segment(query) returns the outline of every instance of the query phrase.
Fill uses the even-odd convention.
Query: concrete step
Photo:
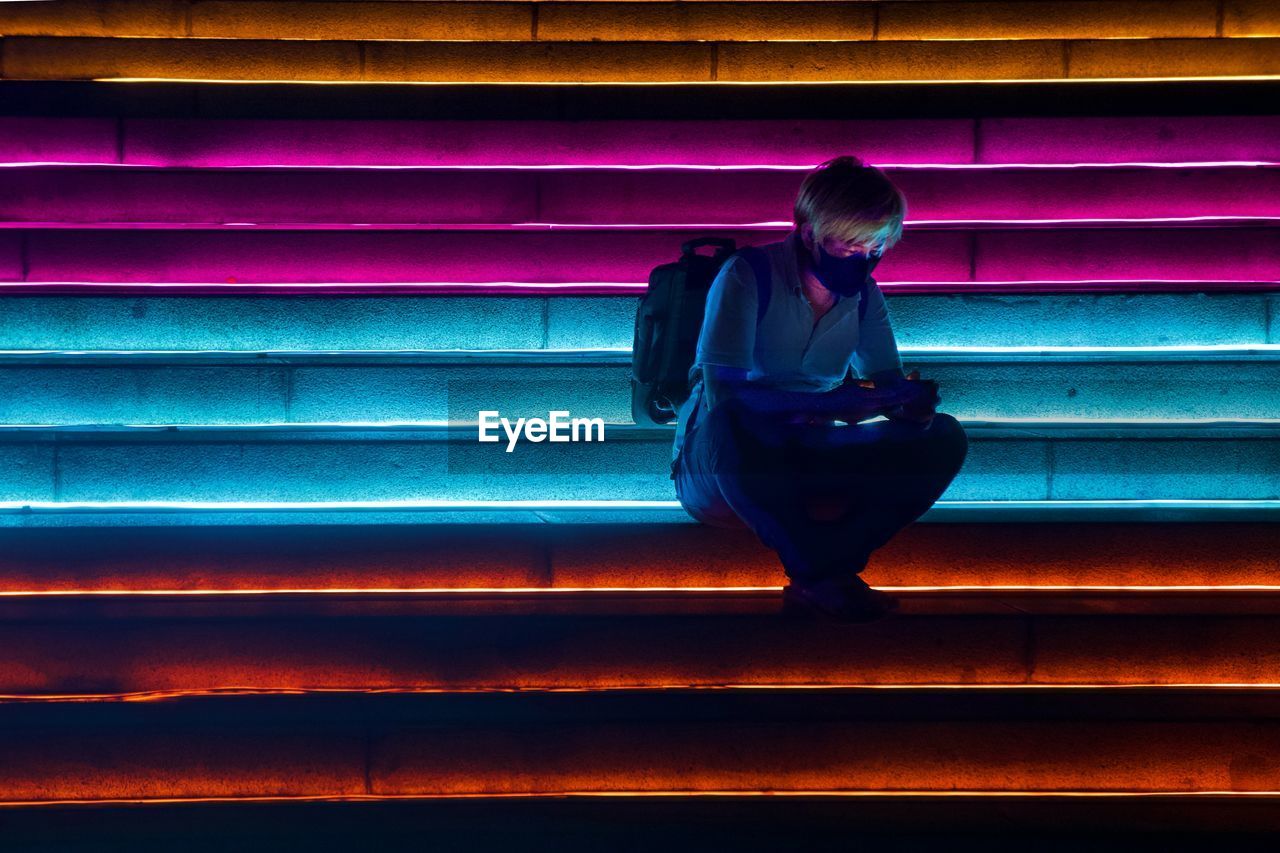
[[[1135,80],[1121,78],[1089,81],[1090,100],[1082,101],[1078,79],[1006,81],[997,86],[980,80],[948,82],[946,99],[939,99],[935,84],[881,82],[874,86],[855,80],[799,86],[747,83],[715,87],[715,98],[690,98],[688,84],[599,83],[588,86],[492,82],[480,87],[470,83],[378,83],[378,98],[370,99],[366,85],[310,86],[302,99],[296,83],[222,81],[216,86],[192,80],[150,80],[146,86],[120,86],[120,80],[0,80],[6,94],[0,113],[8,116],[218,119],[361,119],[429,121],[475,120],[480,115],[491,121],[584,121],[643,120],[679,121],[851,120],[841,101],[856,94],[859,102],[858,120],[899,119],[972,119],[977,116],[1057,119],[1126,117],[1145,123],[1171,118],[1222,116],[1242,121],[1276,112],[1269,107],[1279,87],[1271,77]],[[1255,133],[1200,151],[1198,156],[1181,156],[1195,146],[1185,146],[1175,133],[1160,160],[1198,160],[1208,151],[1247,147],[1262,134]],[[1063,138],[1088,139],[1088,124]],[[1083,146],[1070,161],[1079,161]]]
[[[474,429],[370,429],[139,428],[101,430],[1,429],[0,499],[14,513],[29,505],[116,504],[210,502],[229,507],[262,503],[303,503],[319,510],[322,504],[422,502],[502,503],[555,499],[585,502],[670,502],[676,498],[669,473],[673,438],[668,430],[606,429],[605,440],[565,442],[563,447],[525,441],[508,453],[503,442],[481,444]],[[1280,498],[1280,445],[1275,424],[1172,425],[1126,424],[1045,426],[996,424],[968,430],[970,445],[964,467],[941,498],[952,501],[1167,500],[1275,500]]]
[[[750,596],[688,596],[637,611],[639,593],[615,594],[612,608],[596,592],[553,602],[547,593],[476,604],[461,592],[446,601],[407,602],[408,594],[357,597],[312,594],[282,601],[264,594],[159,596],[5,598],[2,635],[7,653],[0,667],[0,712],[11,702],[143,701],[201,694],[373,692],[406,693],[545,692],[634,690],[660,694],[675,687],[727,695],[845,687],[885,690],[930,687],[1036,691],[1056,687],[1088,688],[1097,698],[1124,687],[1272,687],[1280,682],[1280,620],[1274,591],[1260,604],[1257,593],[1210,593],[1189,601],[1159,601],[1167,594],[1076,596],[1042,614],[1021,605],[1054,594],[935,596],[931,607],[908,601],[903,613],[867,626],[782,617],[777,591]]]
[[[0,527],[88,530],[185,526],[216,527],[270,527],[278,525],[358,525],[373,528],[393,526],[439,526],[496,524],[537,528],[558,524],[582,526],[655,523],[695,527],[696,523],[676,500],[642,501],[620,499],[599,501],[542,499],[508,500],[422,499],[313,502],[252,501],[244,502],[192,501],[0,501]],[[927,523],[1155,522],[1200,523],[1275,522],[1280,515],[1280,499],[1157,499],[938,501],[918,520]]]
[[[29,167],[5,170],[0,222],[16,227],[143,226],[160,228],[243,227],[375,227],[539,229],[560,226],[672,227],[747,226],[788,220],[802,174],[789,170],[630,170],[618,169],[340,170],[167,169],[134,167]],[[908,228],[939,228],[984,225],[1054,227],[1088,224],[1247,222],[1280,220],[1280,166],[1189,166],[1185,168],[973,169],[920,168],[887,170],[909,200]]]
[[[583,229],[567,235],[550,231],[295,230],[172,230],[116,229],[0,230],[0,282],[204,283],[313,283],[446,282],[637,283],[647,281],[651,268],[676,257],[681,243],[695,236],[725,236],[746,244],[781,240],[788,228],[722,230],[700,228],[683,230]],[[1197,250],[1188,253],[1186,228],[1145,226],[1128,228],[989,229],[921,231],[910,235],[877,270],[884,281],[956,282],[1203,281],[1280,282],[1280,240],[1274,227],[1223,227],[1195,230]]]
[[[50,10],[22,5],[0,16],[4,32],[11,35],[229,39],[563,41],[762,41],[808,39],[842,41],[968,39],[1005,40],[1060,38],[1201,38],[1275,35],[1278,26],[1262,0],[1234,1],[1221,17],[1209,3],[1114,0],[1086,5],[1050,0],[1030,9],[991,0],[961,3],[777,2],[703,2],[684,7],[668,2],[563,2],[536,7],[532,2],[384,2],[355,11],[341,3],[288,0],[273,2],[218,4],[178,1],[139,7],[123,0],[101,3],[65,2]]]
[[[780,587],[753,588],[599,588],[422,589],[272,590],[235,589],[133,590],[22,590],[7,592],[0,601],[0,612],[17,624],[48,621],[133,620],[275,619],[296,620],[450,617],[495,621],[499,617],[544,619],[554,617],[567,622],[607,617],[658,621],[699,616],[712,618],[780,616]],[[1280,617],[1280,584],[1262,587],[1022,587],[1009,589],[989,586],[891,589],[902,600],[896,617],[922,620],[941,617],[1120,617],[1153,616]]]
[[[244,296],[158,295],[116,296],[28,294],[0,300],[0,359],[7,364],[33,360],[11,350],[83,351],[90,350],[249,351],[631,349],[639,297],[615,287],[612,296],[562,295],[515,295],[510,291],[481,295],[372,295]],[[1280,292],[1257,290],[1238,292],[1210,289],[1180,292],[1153,292],[1151,283],[1126,283],[1109,293],[981,293],[971,284],[951,293],[915,293],[879,281],[890,310],[897,344],[912,359],[930,349],[988,347],[1240,347],[1280,343],[1268,317],[1280,315]],[[105,354],[88,354],[82,359],[61,355],[58,364],[93,364]]]
[[[1015,81],[1218,79],[1273,76],[1280,67],[1280,39],[1263,36],[1245,38],[1053,38],[1021,40],[826,41],[807,39],[785,42],[749,41],[555,41],[525,42],[117,38],[8,36],[4,37],[4,78],[19,80],[112,80],[273,81],[355,83],[744,83]]]
[[[284,697],[198,697],[168,702],[12,704],[1,707],[6,761],[0,773],[0,798],[13,805],[63,801],[228,799],[321,797],[609,795],[626,799],[644,794],[830,793],[851,796],[880,791],[954,793],[1262,793],[1275,790],[1280,729],[1274,692],[1252,691],[1222,695],[1191,692],[971,694],[840,691],[819,697],[811,690],[733,695],[673,689],[649,696],[607,692],[587,694]]]
[[[788,848],[797,839],[839,847],[847,844],[854,825],[860,842],[904,850],[928,850],[944,838],[948,849],[962,851],[1023,850],[1028,845],[1124,852],[1142,844],[1172,848],[1210,842],[1266,847],[1279,825],[1275,795],[1234,793],[1205,794],[998,792],[877,792],[873,795],[832,791],[778,796],[752,793],[700,796],[683,793],[607,796],[374,797],[368,796],[296,801],[283,797],[238,801],[52,804],[5,809],[6,837],[15,845],[76,850],[112,843],[131,850],[271,850],[292,844],[409,846],[420,843],[425,825],[436,843],[479,851],[594,849],[635,850],[672,845],[673,839],[703,848],[724,845],[754,853]]]
[[[859,155],[878,165],[948,165],[955,169],[989,169],[1024,164],[1069,168],[1081,163],[1166,165],[1224,163],[1272,165],[1280,160],[1280,115],[1105,115],[1067,116],[999,115],[822,120],[800,117],[797,92],[788,94],[788,117],[759,118],[768,100],[761,91],[750,90],[757,118],[691,116],[683,119],[571,116],[572,121],[549,119],[550,112],[518,121],[475,118],[490,112],[471,107],[465,121],[382,117],[377,121],[320,117],[289,119],[282,103],[265,118],[226,118],[238,110],[220,101],[217,112],[197,119],[184,108],[164,117],[146,117],[125,109],[95,108],[89,116],[0,115],[0,163],[120,164],[178,168],[411,166],[473,169],[479,167],[734,167],[770,166],[791,171],[807,170],[857,138]],[[93,99],[48,95],[32,98],[47,109]],[[717,101],[700,105],[705,114],[729,99],[722,93]],[[326,92],[317,92],[308,103],[323,104]],[[859,96],[871,104],[875,91]],[[468,104],[483,94],[471,91]]]
[[[13,351],[0,355],[0,424],[57,426],[134,425],[233,425],[245,427],[299,425],[423,427],[478,424],[481,411],[498,411],[503,418],[546,417],[553,409],[619,426],[630,424],[630,350],[601,350],[249,352],[145,352]],[[965,421],[1025,421],[1027,425],[1116,420],[1165,421],[1280,419],[1280,346],[1269,344],[1251,347],[1073,348],[1030,350],[900,350],[902,365],[938,382],[944,410]],[[671,443],[670,431],[649,437]]]
[[[0,594],[5,598],[180,593],[207,594],[206,598],[255,590],[283,595],[311,591],[333,597],[388,597],[400,593],[592,593],[612,590],[678,594],[775,595],[786,580],[777,557],[747,529],[731,530],[649,519],[578,525],[568,519],[542,524],[508,524],[477,517],[443,524],[313,524],[300,531],[289,515],[252,526],[149,525],[127,529],[76,527],[58,529],[0,527]],[[1012,600],[1020,594],[1059,591],[1075,600],[1133,600],[1159,595],[1187,606],[1199,595],[1242,605],[1241,596],[1256,594],[1264,604],[1280,587],[1274,572],[1275,514],[1270,521],[1184,520],[1124,521],[1113,506],[1112,520],[1071,521],[988,512],[987,518],[948,522],[936,507],[918,523],[906,527],[873,555],[863,575],[873,586],[915,594],[945,593],[985,595],[994,600]]]

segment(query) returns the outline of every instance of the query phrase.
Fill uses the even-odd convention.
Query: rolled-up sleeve
[[[758,301],[757,284],[749,263],[738,255],[721,267],[709,288],[704,318],[697,343],[695,365],[712,364],[750,370],[753,366]]]
[[[887,302],[874,278],[866,289],[868,300],[866,315],[859,327],[859,338],[852,361],[859,378],[866,378],[881,371],[897,369],[901,374],[902,364],[893,329]]]

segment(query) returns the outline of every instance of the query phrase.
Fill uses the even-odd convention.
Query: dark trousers
[[[788,425],[751,412],[740,400],[729,398],[690,424],[672,473],[680,503],[697,520],[718,527],[751,529],[764,545],[778,552],[788,579],[803,581],[848,578],[864,569],[871,553],[924,513],[946,489],[960,469],[967,453],[967,436],[961,424],[951,415],[937,412],[928,426],[908,421],[883,420],[844,426]],[[848,503],[845,513],[831,520],[816,520],[809,515],[808,504],[814,498]]]

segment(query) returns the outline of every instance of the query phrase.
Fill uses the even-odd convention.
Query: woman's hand
[[[868,387],[856,381],[847,382],[831,393],[841,396],[841,410],[837,415],[840,419],[852,424],[902,406],[915,399],[920,392],[919,383],[911,383],[903,382],[887,388]]]
[[[905,402],[885,411],[885,416],[892,420],[909,420],[927,425],[931,422],[941,398],[935,380],[919,380],[919,370],[915,369],[905,377],[910,383],[903,382],[917,392]]]

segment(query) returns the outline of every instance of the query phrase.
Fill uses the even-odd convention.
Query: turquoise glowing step
[[[480,411],[497,411],[507,418],[544,416],[553,409],[617,424],[630,422],[629,351],[531,349],[503,351],[448,350],[428,351],[10,351],[0,354],[0,423],[12,425],[173,424],[265,424],[428,425],[477,422]],[[1160,420],[1280,418],[1280,343],[1251,346],[1081,347],[902,349],[903,365],[939,382],[943,402],[940,409],[963,419],[1097,420],[1114,418]]]
[[[0,300],[0,349],[96,350],[257,350],[631,348],[638,297],[633,294],[612,296],[462,295],[337,296],[313,294],[306,296],[156,296],[28,295]],[[1075,346],[1155,346],[1185,343],[1238,345],[1280,342],[1273,318],[1280,317],[1280,292],[1148,292],[1135,283],[1128,293],[964,293],[973,283],[956,284],[956,293],[908,294],[882,281],[898,341],[901,347],[1070,345]]]
[[[509,453],[505,442],[479,443],[475,427],[411,429],[181,427],[72,429],[0,428],[0,506],[20,515],[30,503],[53,509],[80,502],[211,502],[248,510],[261,501],[304,504],[369,502],[384,507],[401,501],[476,504],[529,501],[642,502],[637,508],[674,508],[674,486],[669,477],[671,431],[616,425],[606,429],[604,441],[520,443]],[[1155,500],[1280,500],[1280,428],[1276,423],[1222,422],[1215,425],[1159,422],[1097,425],[1044,422],[1023,425],[968,422],[970,446],[964,468],[941,498],[951,501]]]
[[[675,499],[656,501],[581,501],[546,499],[522,501],[446,499],[331,502],[233,502],[159,501],[132,502],[0,501],[0,527],[60,530],[89,530],[205,527],[229,529],[348,525],[373,530],[392,527],[426,527],[447,530],[525,527],[566,526],[581,529],[666,525],[684,529],[701,529]],[[1159,499],[939,501],[918,520],[925,523],[1003,524],[1084,523],[1259,523],[1269,526],[1280,521],[1280,499]]]

